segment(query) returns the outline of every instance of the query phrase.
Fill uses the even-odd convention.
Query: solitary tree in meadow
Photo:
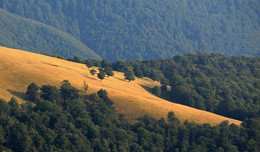
[[[98,74],[97,76],[100,80],[101,82],[105,77],[105,73],[101,73],[103,72],[99,73]]]
[[[100,80],[101,82],[105,77],[106,73],[105,73],[104,69],[101,68],[100,67],[99,72],[97,76]]]
[[[94,69],[93,69],[91,70],[90,71],[91,75],[93,75],[93,76],[98,72]]]

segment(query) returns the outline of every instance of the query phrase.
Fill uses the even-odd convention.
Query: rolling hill
[[[36,21],[15,15],[4,10],[0,8],[0,45],[3,46],[32,51],[30,52],[45,53],[52,54],[54,50],[60,55],[68,57],[79,56],[83,58],[88,58],[101,59],[101,57],[94,52],[89,48],[71,35],[67,33],[47,25]]]
[[[204,123],[208,123],[215,125],[225,120],[239,125],[242,121],[231,119],[208,112],[188,107],[183,105],[172,103],[157,97],[146,91],[142,86],[151,87],[157,84],[146,78],[141,79],[131,82],[125,81],[124,78],[123,73],[115,72],[115,76],[107,78],[101,81],[95,76],[94,77],[89,73],[90,69],[83,64],[75,63],[39,54],[37,54],[19,50],[11,49],[4,47],[0,47],[0,98],[4,98],[8,100],[13,96],[17,98],[20,103],[24,102],[25,92],[28,85],[33,82],[40,86],[46,84],[60,86],[63,80],[69,80],[72,85],[83,91],[84,81],[88,82],[89,88],[88,94],[89,93],[95,92],[102,88],[108,91],[109,96],[115,104],[114,104],[119,113],[123,114],[129,119],[134,120],[142,115],[147,114],[159,119],[159,118],[167,116],[168,112],[173,111],[179,119],[183,122],[186,120],[193,121],[200,124]]]

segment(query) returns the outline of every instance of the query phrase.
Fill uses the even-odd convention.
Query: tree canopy
[[[128,68],[124,75],[126,77],[124,78],[130,81],[128,82],[135,80],[135,74],[134,76],[133,68],[132,67],[128,67]]]
[[[188,121],[181,123],[175,115],[173,111],[169,112],[167,117],[159,120],[153,118],[146,115],[138,119],[135,123],[131,123],[116,111],[112,105],[113,103],[109,98],[107,92],[102,89],[95,93],[88,95],[82,95],[77,92],[77,98],[68,98],[65,100],[57,96],[63,96],[61,89],[65,85],[73,88],[68,81],[63,81],[61,86],[57,91],[56,97],[57,101],[48,101],[44,96],[40,96],[34,106],[30,102],[19,105],[17,101],[13,98],[8,102],[0,98],[0,151],[20,151],[22,152],[37,151],[41,152],[46,151],[87,151],[91,152],[98,151],[150,151],[155,152],[166,151],[164,152],[180,151],[259,151],[260,148],[258,144],[260,124],[259,118],[253,118],[245,120],[240,127],[225,121],[218,125],[214,126],[207,124],[199,125]],[[44,88],[56,88],[53,86],[43,85]],[[41,86],[39,94],[43,94],[44,89]]]
[[[192,1],[186,0],[179,1],[167,0],[156,1],[152,0],[141,1],[139,0],[125,1],[121,0],[108,2],[104,0],[94,1],[96,0],[55,0],[39,0],[35,1],[21,0],[3,0],[0,2],[1,14],[1,25],[0,44],[6,46],[18,48],[33,51],[56,51],[67,58],[76,55],[84,58],[95,57],[99,59],[98,55],[111,61],[117,61],[118,59],[131,60],[135,59],[144,60],[155,58],[167,58],[177,54],[201,52],[209,52],[222,53],[226,55],[245,55],[250,56],[259,55],[259,41],[260,37],[259,14],[259,0],[253,0],[249,1],[243,0],[229,1],[217,0],[213,1],[203,0],[196,0]],[[15,23],[21,23],[17,27]]]

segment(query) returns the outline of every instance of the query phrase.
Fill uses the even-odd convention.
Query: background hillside
[[[10,13],[0,8],[0,45],[3,46],[21,49],[26,50],[33,52],[42,53],[52,54],[54,51],[59,54],[63,56],[80,56],[84,58],[88,58],[101,59],[98,55],[74,37],[67,33],[52,27],[45,24],[18,16]]]
[[[106,58],[112,61],[119,59],[146,59],[171,57],[176,54],[181,54],[189,52],[213,52],[222,53],[226,55],[247,55],[249,56],[260,55],[260,20],[259,15],[260,1],[256,0],[245,1],[245,0],[228,1],[220,0],[211,1],[205,0],[196,0],[192,1],[186,0],[181,1],[173,0],[163,0],[159,1],[149,0],[144,1],[140,0],[131,0],[127,1],[121,0],[113,1],[97,0],[58,0],[54,1],[50,0],[39,0],[35,1],[23,0],[0,0],[0,8],[16,15],[38,21],[67,33],[90,48],[103,58]],[[30,48],[36,48],[35,43],[23,43],[19,45]],[[64,57],[70,57],[71,53],[67,53]],[[1,29],[6,31],[7,26]],[[7,17],[4,22],[9,22]],[[27,29],[29,33],[33,31]],[[3,42],[3,37],[0,41]],[[2,45],[6,45],[6,42]]]

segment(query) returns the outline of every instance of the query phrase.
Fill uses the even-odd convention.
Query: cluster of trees
[[[114,76],[113,68],[114,68],[113,64],[107,60],[105,59],[104,59],[101,61],[94,60],[90,59],[86,59],[84,63],[90,68],[91,67],[94,65],[96,66],[100,66],[99,71],[99,73],[97,75],[97,77],[101,80],[103,80],[107,74],[108,78],[110,76]],[[133,69],[133,67],[129,66],[125,66],[121,72],[124,72],[125,79],[129,81],[129,82],[135,80],[135,75]],[[91,69],[90,72],[93,76],[98,72],[95,70],[96,69]],[[136,76],[140,77],[138,78],[143,77],[141,72],[139,69],[139,71],[141,75],[142,76],[138,75]]]
[[[51,26],[59,33],[64,32],[72,45],[63,45],[69,42],[61,38],[51,35],[52,31],[47,27],[43,32],[38,33],[39,29],[29,22],[25,26],[25,21],[19,20],[19,26],[16,26],[18,22],[9,22],[12,18],[6,17],[1,20],[2,30],[0,36],[0,41],[5,46],[9,43],[16,43],[12,47],[22,46],[28,50],[52,50],[58,52],[66,57],[71,57],[75,47],[80,46],[85,49],[88,47],[102,57],[114,62],[119,59],[130,60],[134,59],[145,60],[155,58],[162,58],[171,57],[176,54],[181,54],[200,51],[207,52],[223,53],[227,55],[259,55],[259,30],[259,0],[254,0],[248,1],[242,0],[230,1],[216,0],[214,1],[202,0],[191,1],[187,0],[178,1],[166,0],[157,1],[153,0],[140,1],[142,0],[132,0],[128,1],[122,0],[114,1],[98,0],[55,0],[39,0],[35,1],[23,0],[0,0],[0,8],[19,17],[21,19],[30,19],[49,27]],[[6,31],[11,31],[15,34],[11,36]],[[65,46],[61,49],[59,48],[61,45]],[[1,11],[1,15],[6,15]],[[38,37],[40,33],[43,37]],[[66,50],[66,53],[62,51],[62,49]]]
[[[56,86],[44,85],[40,87],[33,83],[28,86],[26,93],[28,97],[35,105],[29,102],[19,105],[14,97],[8,102],[0,98],[0,151],[19,151],[23,152],[36,151],[61,151],[97,151],[104,152],[111,151],[115,152],[120,151],[127,151],[140,152],[149,151],[153,152],[172,151],[211,151],[215,152],[230,151],[234,152],[239,151],[259,151],[259,138],[260,120],[255,118],[244,121],[240,127],[233,124],[229,125],[227,121],[215,126],[211,126],[207,124],[200,125],[188,122],[180,123],[173,112],[168,113],[167,120],[163,118],[159,120],[146,116],[139,118],[138,122],[134,124],[128,122],[122,115],[118,115],[106,91],[101,89],[96,93],[88,95],[81,95],[78,90],[71,85],[66,79],[58,89]]]

